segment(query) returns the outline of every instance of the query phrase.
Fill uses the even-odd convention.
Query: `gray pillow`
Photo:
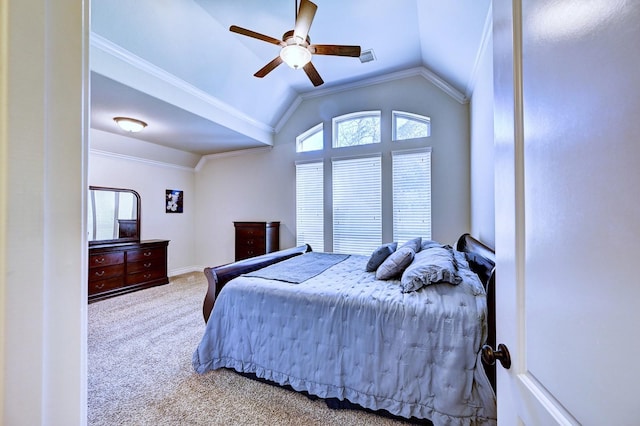
[[[381,280],[385,280],[393,278],[402,274],[406,267],[410,264],[416,254],[413,249],[409,247],[402,247],[386,258],[376,271],[376,279]]]
[[[452,250],[444,247],[432,247],[416,254],[412,264],[407,267],[402,276],[401,281],[402,292],[406,292],[415,291],[423,287],[434,283],[445,282],[456,285],[463,281],[457,273],[457,270],[453,256]]]
[[[410,240],[404,243],[400,248],[404,247],[408,247],[412,248],[415,253],[417,253],[422,250],[421,249],[421,243],[422,239],[423,238],[419,237]]]
[[[366,267],[366,272],[372,272],[376,271],[379,266],[383,263],[385,259],[395,251],[397,247],[397,242],[393,242],[391,243],[383,244],[374,251],[368,261]]]

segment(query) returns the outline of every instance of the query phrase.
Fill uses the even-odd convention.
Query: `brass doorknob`
[[[498,360],[505,369],[509,369],[511,365],[511,361],[509,352],[507,347],[503,344],[498,344],[498,350],[494,350],[490,345],[484,345],[482,348],[482,360],[485,364],[492,365]]]

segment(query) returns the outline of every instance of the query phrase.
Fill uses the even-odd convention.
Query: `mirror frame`
[[[89,186],[89,190],[93,190],[117,192],[123,192],[132,193],[136,199],[137,216],[136,223],[136,237],[128,237],[106,240],[89,240],[88,242],[89,246],[108,244],[114,244],[136,242],[140,242],[141,218],[141,197],[137,191],[130,189],[95,186]],[[89,205],[87,209],[87,215],[89,212]],[[89,197],[88,205],[91,201]]]

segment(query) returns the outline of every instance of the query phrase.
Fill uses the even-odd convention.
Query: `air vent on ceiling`
[[[360,56],[359,57],[359,58],[362,64],[363,63],[374,61],[376,59],[374,54],[373,49],[367,49],[369,50],[362,51]]]

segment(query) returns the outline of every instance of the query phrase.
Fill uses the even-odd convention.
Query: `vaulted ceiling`
[[[236,25],[279,39],[294,26],[296,0],[93,0],[91,14],[91,124],[93,128],[113,133],[124,134],[113,122],[114,116],[130,116],[148,122],[148,127],[142,132],[126,136],[200,155],[204,155],[273,144],[273,136],[293,108],[306,96],[315,96],[366,82],[418,73],[433,78],[462,101],[469,96],[472,88],[478,53],[489,28],[490,0],[349,0],[314,0],[318,8],[309,33],[312,43],[359,45],[365,50],[373,49],[375,61],[363,63],[357,58],[314,55],[312,61],[325,83],[315,88],[302,70],[294,70],[282,64],[262,79],[252,75],[279,54],[278,46],[231,32],[228,27]]]

